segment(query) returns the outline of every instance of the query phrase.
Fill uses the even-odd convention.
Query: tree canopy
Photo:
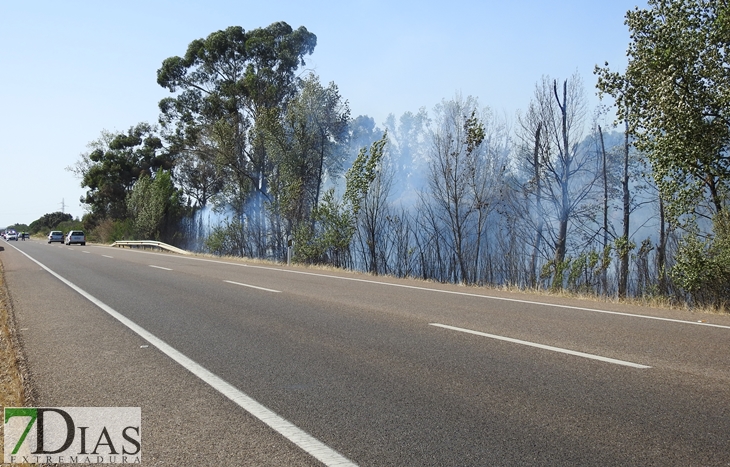
[[[623,74],[609,69],[608,64],[596,68],[599,91],[615,98],[620,119],[627,121],[636,139],[635,146],[646,153],[651,160],[655,178],[675,217],[692,210],[702,198],[709,199],[711,211],[718,212],[724,209],[730,174],[730,61],[730,10],[727,0],[648,0],[649,9],[636,9],[627,13],[626,22],[630,31],[627,69]]]
[[[232,196],[237,199],[245,198],[252,190],[267,194],[268,161],[261,133],[265,125],[297,91],[295,70],[305,65],[304,56],[312,53],[316,44],[316,36],[303,27],[294,30],[286,22],[276,22],[267,27],[246,31],[237,25],[211,34],[206,38],[194,40],[183,57],[175,56],[166,59],[157,73],[157,83],[177,96],[163,99],[159,105],[162,113],[160,120],[164,128],[175,135],[178,144],[188,148],[200,146],[207,137],[216,149],[216,160],[220,168],[238,183],[238,188]]]
[[[175,155],[165,148],[154,127],[146,123],[140,123],[126,132],[114,134],[106,133],[93,146],[93,151],[83,157],[75,170],[82,179],[82,186],[88,188],[87,194],[81,201],[90,207],[91,223],[93,225],[106,218],[117,219],[124,219],[128,217],[126,198],[137,180],[143,176],[154,176],[159,169],[170,170],[174,163]]]

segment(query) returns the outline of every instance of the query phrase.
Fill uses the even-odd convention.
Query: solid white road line
[[[257,289],[270,292],[277,293],[281,293],[281,291],[252,285],[236,282],[232,281],[224,280],[224,282],[241,286]]]
[[[604,362],[636,368],[643,369],[652,368],[649,366],[610,358],[551,346],[516,339],[507,337],[490,334],[463,328],[456,327],[437,323],[428,323],[432,326],[476,335],[498,340],[529,346],[551,351],[597,360]]]
[[[113,260],[113,257],[108,255],[100,255],[107,258],[112,258]]]
[[[149,267],[165,270],[170,271],[172,271],[172,269],[164,267],[152,265],[149,265]]]
[[[116,319],[182,366],[222,394],[312,456],[327,466],[340,467],[357,465],[336,451],[315,438],[214,374],[192,360],[146,330],[46,266],[23,251],[14,248],[32,261]]]
[[[313,276],[348,281],[369,283],[379,285],[438,293],[472,297],[483,299],[502,301],[573,310],[644,319],[691,325],[711,327],[725,329],[730,329],[730,326],[668,318],[605,310],[593,308],[557,304],[527,300],[493,296],[489,295],[448,290],[436,289],[426,287],[392,283],[351,277],[346,277],[303,271],[263,266],[244,264],[203,258],[185,257],[180,257],[181,259],[222,264],[233,266],[267,270],[296,274]],[[130,250],[129,252],[145,254],[158,254],[158,253]]]

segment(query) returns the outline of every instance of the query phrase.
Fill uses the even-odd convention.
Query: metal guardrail
[[[118,247],[122,248],[126,247],[133,248],[137,248],[148,249],[146,248],[165,250],[180,254],[187,255],[192,254],[189,252],[165,243],[156,241],[116,241],[110,246],[114,247]]]

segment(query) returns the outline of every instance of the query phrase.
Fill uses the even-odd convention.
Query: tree
[[[42,216],[30,224],[28,229],[31,234],[40,233],[46,233],[52,230],[57,230],[57,226],[63,222],[68,222],[74,220],[71,214],[60,212],[55,212],[53,213],[49,213]]]
[[[582,138],[586,115],[586,104],[581,78],[577,74],[559,84],[546,76],[537,84],[529,112],[522,121],[523,159],[530,158],[521,164],[527,175],[523,189],[529,198],[534,198],[534,210],[526,215],[538,218],[531,222],[536,230],[530,269],[536,271],[536,259],[543,241],[549,245],[552,257],[549,263],[543,267],[543,272],[551,272],[553,288],[560,288],[563,284],[563,273],[567,265],[567,258],[571,228],[579,227],[592,219],[594,212],[594,185],[599,176],[595,159]]]
[[[491,137],[498,133],[495,128],[491,128],[492,120],[488,109],[478,112],[476,99],[470,97],[464,100],[459,96],[452,100],[442,102],[436,109],[435,126],[432,139],[428,180],[430,199],[424,201],[428,206],[427,217],[435,235],[442,229],[445,233],[443,239],[449,240],[444,246],[454,254],[449,267],[451,279],[456,282],[473,283],[482,281],[480,265],[485,238],[485,223],[490,212],[494,207],[496,194],[505,165],[500,158],[503,154],[496,139]]]
[[[408,111],[404,112],[398,119],[392,114],[387,117],[385,126],[389,134],[389,149],[391,162],[397,175],[401,173],[399,182],[394,185],[394,196],[402,198],[413,197],[413,194],[427,187],[426,181],[428,173],[428,153],[430,149],[430,136],[429,127],[431,123],[426,107],[422,107],[415,113]],[[414,197],[407,202],[415,202]]]
[[[545,123],[541,114],[539,102],[537,96],[530,102],[527,112],[519,117],[518,138],[521,144],[520,155],[518,161],[519,169],[526,175],[526,180],[513,180],[518,186],[512,188],[523,195],[524,199],[513,201],[509,217],[519,217],[520,222],[527,223],[530,228],[534,230],[534,234],[527,233],[526,241],[531,243],[532,249],[528,272],[528,283],[530,287],[536,287],[538,283],[538,262],[544,242],[544,230],[545,220],[543,212],[543,188],[545,173],[545,165],[542,161],[549,157],[550,146],[543,130]],[[515,216],[515,211],[522,209],[521,215]]]
[[[342,200],[338,200],[333,189],[327,190],[311,216],[314,222],[300,224],[295,236],[297,247],[295,251],[295,260],[313,263],[328,263],[338,267],[345,266],[349,257],[350,246],[357,227],[357,221],[362,205],[378,175],[388,134],[384,134],[382,138],[371,145],[370,150],[362,148],[352,166],[345,175],[346,185]]]
[[[138,178],[146,175],[152,177],[159,169],[170,170],[174,164],[175,154],[164,147],[162,141],[156,132],[156,128],[146,123],[140,123],[125,133],[114,133],[102,132],[102,137],[90,145],[93,151],[84,155],[72,170],[82,179],[81,185],[88,188],[87,195],[80,200],[89,206],[90,212],[88,219],[92,227],[97,225],[106,218],[121,220],[128,218],[127,197]]]
[[[223,191],[223,176],[215,160],[215,149],[208,144],[200,143],[193,148],[182,151],[174,169],[175,179],[188,199],[192,201],[195,208],[204,208],[209,201]]]
[[[182,215],[182,199],[180,191],[174,187],[171,177],[169,172],[160,170],[153,180],[148,174],[143,174],[135,183],[127,198],[128,210],[131,216],[137,236],[142,239],[160,240],[169,228],[176,225]]]
[[[680,244],[676,263],[671,272],[672,278],[684,291],[688,293],[695,304],[723,309],[730,305],[730,214],[725,210],[715,215],[714,222],[715,237],[711,240],[702,240],[694,230],[683,238]]]
[[[616,101],[619,119],[627,122],[636,139],[635,146],[647,154],[652,164],[653,173],[670,217],[675,220],[688,213],[711,216],[726,208],[730,176],[730,77],[728,73],[730,46],[730,7],[727,1],[705,0],[648,0],[649,9],[636,9],[627,13],[626,18],[631,40],[627,53],[629,60],[625,73],[612,72],[606,63],[604,67],[596,67],[599,91],[612,96]],[[703,206],[702,200],[709,200],[709,206]]]
[[[199,144],[202,136],[207,133],[215,144],[216,160],[231,181],[234,205],[241,215],[248,194],[255,191],[268,196],[267,179],[270,169],[261,135],[262,126],[283,108],[285,104],[296,92],[296,69],[305,64],[302,57],[313,52],[317,37],[302,27],[295,30],[282,21],[263,28],[246,31],[240,27],[232,27],[212,33],[206,38],[191,42],[184,57],[171,57],[165,60],[157,73],[157,84],[178,95],[160,101],[161,123],[185,148],[192,148]]]
[[[302,221],[314,222],[311,215],[313,209],[319,205],[321,191],[326,178],[332,180],[340,174],[348,147],[349,109],[347,102],[343,100],[336,85],[332,82],[326,87],[322,86],[317,76],[310,73],[301,82],[299,93],[289,103],[281,121],[273,124],[274,131],[269,133],[271,159],[275,167],[271,182],[271,190],[274,197],[273,201],[287,220],[289,231],[295,230]]]

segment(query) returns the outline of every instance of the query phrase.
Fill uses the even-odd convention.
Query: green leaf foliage
[[[169,172],[159,170],[154,179],[145,174],[138,179],[127,199],[128,209],[133,220],[134,228],[138,238],[146,240],[160,240],[165,228],[174,226],[182,212],[182,200],[180,191],[173,184]]]
[[[127,207],[127,197],[135,184],[141,177],[151,176],[160,169],[171,170],[176,155],[165,149],[154,127],[146,123],[141,123],[125,132],[113,135],[106,147],[98,147],[88,155],[88,163],[81,168],[82,186],[87,188],[87,194],[81,201],[90,207],[88,223],[93,227],[106,218],[123,220],[130,216]]]
[[[715,237],[708,239],[702,239],[696,232],[692,232],[683,237],[670,274],[675,283],[687,293],[697,305],[710,306],[716,308],[727,308],[730,303],[730,215],[725,210],[715,216],[714,223]]]
[[[31,234],[36,234],[38,233],[47,234],[52,230],[60,230],[58,227],[61,223],[73,221],[71,214],[60,212],[56,212],[52,213],[49,213],[42,216],[30,224],[28,229]]]
[[[706,199],[712,212],[720,212],[725,206],[730,173],[730,46],[728,1],[706,0],[648,0],[648,9],[636,9],[627,13],[626,20],[632,38],[627,53],[629,61],[626,71],[622,74],[610,70],[608,66],[596,67],[599,91],[612,96],[616,101],[620,119],[627,121],[635,138],[636,147],[647,154],[651,161],[655,179],[667,204],[669,214],[675,221],[684,214],[694,212]]]

